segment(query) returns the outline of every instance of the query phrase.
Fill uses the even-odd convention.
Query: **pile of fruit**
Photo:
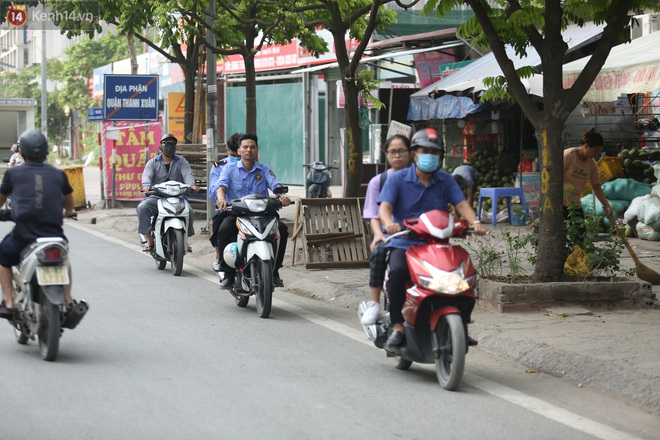
[[[660,161],[660,149],[643,150],[645,149],[631,148],[633,149],[623,149],[618,156],[620,158],[626,177],[634,179],[638,181],[650,184],[655,181],[654,171],[649,161]]]
[[[477,180],[473,198],[473,207],[476,213],[479,197],[479,191],[481,187],[491,188],[494,187],[515,187],[515,159],[504,155],[498,155],[495,149],[477,149],[474,154],[474,159],[465,164],[474,167],[479,174]],[[483,199],[482,208],[492,212],[492,203],[490,198]],[[496,212],[506,208],[506,200],[501,198],[498,208]],[[451,173],[455,167],[445,169]]]

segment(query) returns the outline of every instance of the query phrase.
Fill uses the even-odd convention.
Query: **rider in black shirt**
[[[0,283],[4,297],[0,310],[0,317],[12,317],[15,311],[12,295],[12,267],[20,262],[20,255],[23,248],[40,237],[65,237],[63,230],[63,215],[70,216],[74,215],[73,190],[64,172],[44,162],[48,153],[48,142],[44,135],[35,129],[22,133],[19,143],[19,150],[25,161],[24,166],[7,169],[0,186],[0,207],[11,195],[12,215],[16,227],[0,242]],[[67,304],[72,304],[71,287],[69,284],[65,290]],[[71,271],[69,267],[69,277],[71,280]]]

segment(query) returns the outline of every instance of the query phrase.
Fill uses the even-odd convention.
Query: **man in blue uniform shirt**
[[[255,133],[246,133],[241,136],[239,151],[242,160],[224,167],[220,176],[217,193],[217,206],[219,210],[225,210],[228,205],[228,200],[239,198],[252,194],[268,195],[268,189],[272,191],[277,187],[282,185],[273,172],[267,165],[257,162],[258,152],[258,139]],[[234,215],[229,214],[222,222],[218,231],[218,247],[222,252],[228,244],[235,241],[238,232]],[[283,222],[279,222],[280,241],[274,270],[273,279],[275,286],[282,287],[283,282],[279,274],[279,269],[282,265],[288,237],[288,229]],[[227,289],[234,285],[235,269],[231,268],[222,259],[221,270],[226,274],[221,284],[221,288]],[[285,195],[281,197],[283,207],[291,204],[290,200]]]
[[[226,140],[226,149],[227,157],[215,163],[210,173],[208,182],[209,184],[208,197],[217,204],[217,191],[221,172],[225,165],[240,161],[240,156],[238,152],[239,142],[242,133],[235,133]],[[217,272],[221,271],[221,250],[217,244],[217,239],[218,229],[225,216],[225,211],[217,210],[212,221],[212,233],[210,239],[211,243],[215,249],[215,260],[213,264],[213,269]]]
[[[487,232],[479,221],[471,206],[467,203],[461,190],[452,175],[441,169],[444,153],[442,140],[438,139],[437,133],[432,127],[415,132],[411,143],[414,165],[408,168],[393,174],[387,179],[378,199],[380,219],[386,230],[387,234],[391,235],[402,230],[401,222],[406,219],[415,218],[428,211],[436,209],[447,211],[450,202],[461,216],[473,226],[476,234],[483,235]],[[410,275],[405,255],[408,248],[416,244],[424,244],[423,240],[412,240],[402,237],[397,237],[388,241],[386,246],[389,250],[389,277],[387,283],[387,290],[390,301],[390,316],[394,329],[383,348],[389,353],[393,351],[392,347],[400,346],[404,339],[404,333],[402,309],[405,302],[406,286],[410,279]],[[461,310],[461,314],[466,314],[468,320],[474,303],[469,310]]]

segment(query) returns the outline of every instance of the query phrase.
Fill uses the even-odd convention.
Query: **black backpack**
[[[380,174],[379,173],[380,179],[380,191],[382,191],[384,185],[386,180],[387,180],[388,174],[387,169],[386,171]]]

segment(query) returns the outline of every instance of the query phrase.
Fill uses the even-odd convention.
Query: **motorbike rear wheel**
[[[180,229],[170,229],[168,232],[169,237],[169,241],[171,248],[171,269],[174,276],[180,276],[182,272],[183,267],[184,251],[185,253],[183,231]]]
[[[407,370],[411,367],[413,362],[404,358],[400,356],[395,356],[391,358],[393,363],[395,367],[396,368],[400,370]]]
[[[440,384],[444,389],[452,391],[457,389],[462,379],[465,364],[466,348],[466,336],[462,320],[460,316],[456,314],[442,316],[437,326],[435,332],[438,350],[435,361],[437,378]]]
[[[257,312],[261,318],[268,318],[271,310],[272,300],[272,294],[274,289],[273,278],[273,263],[270,261],[256,260],[253,264],[253,275],[255,282],[254,284],[256,288],[256,298]]]
[[[39,297],[39,301],[41,306],[40,323],[38,335],[40,351],[42,358],[47,361],[54,361],[57,355],[59,347],[59,342],[61,333],[60,312],[59,306],[51,303],[40,288]]]
[[[155,260],[156,262],[156,266],[158,270],[164,270],[167,263],[167,261],[156,258]]]

